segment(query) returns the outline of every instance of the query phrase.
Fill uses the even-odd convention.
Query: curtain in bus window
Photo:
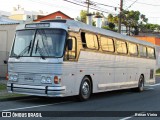
[[[97,36],[92,34],[86,33],[85,36],[87,48],[94,49],[98,49],[98,45]]]
[[[117,40],[116,43],[117,52],[119,53],[123,53],[123,54],[127,53],[126,43],[123,41],[121,41]]]
[[[148,57],[151,58],[155,58],[154,49],[152,48],[147,47]]]
[[[101,42],[102,50],[106,51],[113,52],[114,50],[113,40],[110,38],[105,37],[101,37]]]
[[[137,46],[136,44],[130,43],[128,45],[128,50],[130,55],[138,55]]]
[[[146,47],[141,45],[139,46],[140,56],[144,57],[148,56],[147,55]]]

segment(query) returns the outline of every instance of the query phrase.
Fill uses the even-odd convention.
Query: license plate
[[[28,74],[30,75],[26,75],[24,76],[24,80],[29,81],[33,81],[34,79],[34,75],[32,74]]]

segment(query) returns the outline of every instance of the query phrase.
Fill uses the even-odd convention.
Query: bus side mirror
[[[67,41],[68,45],[68,50],[72,50],[72,44],[73,46],[72,39],[68,39]]]

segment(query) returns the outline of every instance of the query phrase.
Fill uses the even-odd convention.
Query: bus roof
[[[92,32],[103,35],[119,39],[129,41],[135,43],[144,45],[148,46],[155,47],[155,45],[149,42],[142,40],[140,40],[136,38],[130,36],[122,35],[124,34],[119,34],[119,33],[108,30],[102,29],[103,28],[98,28],[94,26],[83,23],[79,21],[72,20],[66,19],[68,20],[47,20],[39,22],[40,23],[49,23],[54,24],[55,27],[60,27],[64,26],[62,27],[73,30],[78,31],[82,30]],[[39,23],[35,23],[33,24],[38,24]],[[22,27],[19,28],[22,29]],[[32,24],[34,23],[30,23]],[[57,25],[59,26],[56,26]],[[24,26],[23,27],[24,29]]]
[[[130,36],[122,35],[124,34],[119,34],[119,33],[108,30],[107,30],[100,28],[90,25],[88,25],[84,23],[78,21],[70,20],[66,20],[66,25],[67,23],[68,27],[72,26],[75,27],[80,30],[84,30],[100,34],[112,37],[119,39],[125,40],[136,43],[145,45],[149,46],[154,47],[155,45],[149,42],[142,40],[140,40],[136,38]]]

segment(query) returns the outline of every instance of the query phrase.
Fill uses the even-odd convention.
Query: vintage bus
[[[73,96],[78,96],[81,101],[88,100],[92,93],[133,88],[139,91],[143,91],[144,87],[155,83],[155,76],[154,76],[156,64],[155,48],[153,44],[114,32],[92,26],[73,20],[47,20],[36,23],[24,24],[17,26],[15,37],[8,62],[8,75],[9,79],[7,85],[8,91],[12,93],[18,93],[32,95],[56,97]]]

